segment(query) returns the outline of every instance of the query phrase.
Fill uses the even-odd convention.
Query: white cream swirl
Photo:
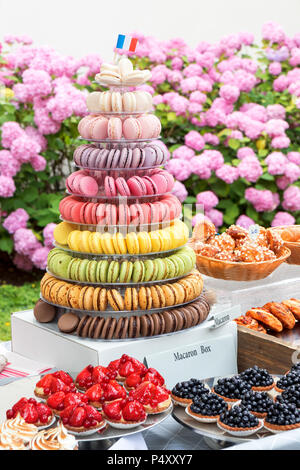
[[[0,450],[26,450],[27,448],[23,440],[8,434],[1,433],[0,436]]]
[[[9,436],[13,436],[14,439],[19,439],[26,443],[30,442],[31,440],[38,431],[38,428],[34,424],[28,423],[20,416],[19,412],[15,418],[6,420],[2,425],[0,429],[0,435],[3,436],[7,435]]]
[[[52,428],[48,430],[44,430],[39,432],[38,434],[34,436],[30,443],[30,450],[74,450],[77,444],[77,442],[74,436],[67,433],[67,431],[61,423],[56,428]]]

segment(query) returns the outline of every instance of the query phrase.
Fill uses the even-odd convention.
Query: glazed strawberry
[[[70,416],[69,421],[69,425],[73,427],[81,427],[87,416],[86,412],[84,408],[85,407],[77,406],[73,411]]]
[[[87,405],[85,407],[86,414],[88,419],[93,420],[94,418],[97,422],[101,422],[103,419],[101,413],[98,412],[93,406]]]
[[[110,380],[108,383],[104,383],[103,385],[104,395],[105,402],[107,402],[126,397],[126,391],[122,385],[118,384],[118,382],[114,380]]]
[[[92,379],[92,375],[94,368],[92,365],[89,365],[83,369],[77,376],[75,382],[78,387],[82,389],[86,389],[90,387],[93,383]]]
[[[110,376],[110,372],[108,368],[102,366],[98,366],[96,367],[95,367],[92,373],[92,380],[93,384],[98,384],[102,382],[104,380],[109,380]]]
[[[69,374],[64,371],[60,370],[61,371],[55,371],[57,372],[53,373],[53,376],[60,379],[62,381],[67,385],[69,385],[73,383],[73,379],[72,378]]]
[[[121,404],[122,400],[116,400],[110,403],[104,404],[103,405],[103,411],[108,418],[115,420],[121,420],[122,416],[121,409]]]
[[[65,392],[61,391],[59,391],[49,396],[47,400],[47,405],[53,409],[56,410],[60,410],[64,408],[64,406],[63,402],[66,395]]]
[[[171,403],[171,399],[170,392],[165,388],[154,384],[150,382],[142,382],[137,388],[133,390],[129,393],[129,397],[139,401],[140,403],[144,405],[144,408],[148,413],[159,412],[163,411],[169,407]]]
[[[104,394],[103,387],[100,385],[102,384],[95,384],[91,387],[85,392],[85,396],[87,397],[88,401],[92,403],[96,403],[100,405],[101,402],[104,401]]]
[[[76,406],[71,405],[66,408],[60,413],[60,417],[64,425],[66,425],[69,421],[71,415],[73,411],[76,407]]]
[[[73,405],[77,405],[81,403],[86,403],[88,402],[88,398],[83,394],[81,393],[73,392],[65,395],[63,402],[64,407],[67,407]]]
[[[130,374],[126,379],[125,384],[127,389],[135,388],[141,383],[143,378],[141,374],[137,373],[132,373],[134,374]]]
[[[123,355],[120,360],[119,370],[118,371],[118,375],[123,378],[128,376],[134,373],[140,373],[142,374],[146,372],[146,367],[139,361],[138,360],[126,355]]]
[[[129,424],[134,423],[138,424],[145,421],[147,416],[142,405],[136,400],[126,398],[122,400],[116,400],[110,403],[103,405],[103,410],[105,417],[109,420],[110,424],[117,423]]]
[[[116,359],[118,360],[111,361],[108,366],[108,369],[113,371],[117,372],[119,368],[121,359]]]
[[[136,400],[131,401],[127,400],[127,402],[123,408],[122,411],[123,416],[124,420],[129,421],[144,421],[146,418],[146,414],[143,407],[141,403],[140,403]]]
[[[44,398],[50,395],[59,391],[63,391],[67,393],[71,392],[76,390],[73,382],[66,384],[60,379],[56,377],[52,374],[48,374],[41,379],[41,380],[37,382],[36,387],[34,392],[37,397]]]
[[[47,405],[43,403],[38,403],[34,398],[27,399],[23,397],[9,410],[8,409],[6,413],[7,419],[15,418],[19,412],[24,420],[28,423],[34,424],[38,426],[49,423],[52,419],[53,414],[51,409]]]
[[[153,368],[149,368],[146,373],[144,377],[143,376],[143,381],[148,381],[153,383],[156,385],[160,385],[160,386],[164,385],[165,382],[163,377],[161,376],[157,370]]]

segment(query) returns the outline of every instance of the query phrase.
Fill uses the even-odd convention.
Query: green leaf
[[[8,236],[4,236],[2,235],[0,239],[0,251],[4,251],[8,253],[9,254],[11,254],[13,250],[13,240]]]
[[[235,150],[239,149],[240,145],[240,141],[238,139],[234,139],[230,138],[228,142],[229,147],[233,149],[234,150]]]

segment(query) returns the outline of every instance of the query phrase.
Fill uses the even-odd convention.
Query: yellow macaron
[[[73,224],[70,224],[66,222],[62,222],[57,225],[56,226],[53,232],[53,235],[56,242],[61,245],[67,245],[68,241],[68,237],[70,233],[74,231],[77,227]]]
[[[121,232],[117,232],[113,235],[112,239],[116,255],[117,254],[126,254],[127,252],[127,248],[126,243],[124,237]]]
[[[128,232],[126,236],[126,242],[128,253],[133,254],[140,254],[139,241],[135,232]]]
[[[138,232],[137,235],[137,237],[139,245],[139,249],[140,253],[149,253],[151,252],[151,248],[152,246],[150,237],[148,233],[149,232]]]
[[[106,233],[101,234],[101,244],[103,252],[103,253],[108,254],[115,254],[114,243],[113,245],[112,235],[108,232],[104,232]]]

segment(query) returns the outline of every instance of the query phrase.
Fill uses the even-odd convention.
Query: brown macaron
[[[74,313],[70,312],[64,314],[58,319],[58,323],[57,324],[60,331],[64,333],[68,333],[68,334],[73,332],[77,329],[79,322],[80,321],[79,316]]]
[[[117,326],[117,319],[115,318],[111,318],[111,321],[109,327],[107,331],[106,338],[107,339],[109,340],[113,338],[116,326]]]
[[[170,313],[170,311],[166,311],[165,313],[164,311],[165,327],[165,332],[166,334],[172,332],[173,332],[173,328],[174,322],[173,316]]]
[[[54,320],[56,314],[56,310],[54,306],[49,304],[45,302],[41,299],[39,299],[36,304],[33,311],[35,317],[37,321],[42,323],[46,323],[50,322]]]
[[[89,327],[88,336],[89,338],[93,338],[95,333],[96,328],[100,320],[100,317],[96,316],[97,317],[93,317]]]
[[[81,335],[84,338],[88,337],[89,330],[92,320],[93,322],[93,318],[91,315],[87,320],[85,324],[82,326]]]
[[[140,337],[140,326],[141,322],[140,321],[140,317],[136,316],[132,316],[129,320],[128,335],[130,338],[136,338]]]
[[[91,317],[88,315],[84,315],[81,319],[77,327],[76,332],[78,336],[82,336],[82,333],[83,329],[87,322]]]
[[[93,334],[93,339],[99,339],[101,335],[103,326],[105,322],[105,318],[101,317],[95,328],[94,335]]]
[[[109,329],[111,321],[112,320],[111,317],[107,317],[104,322],[101,333],[100,338],[101,339],[105,339]]]
[[[124,339],[127,337],[128,331],[129,320],[128,317],[122,317],[118,320],[114,333],[114,338],[117,339]]]

